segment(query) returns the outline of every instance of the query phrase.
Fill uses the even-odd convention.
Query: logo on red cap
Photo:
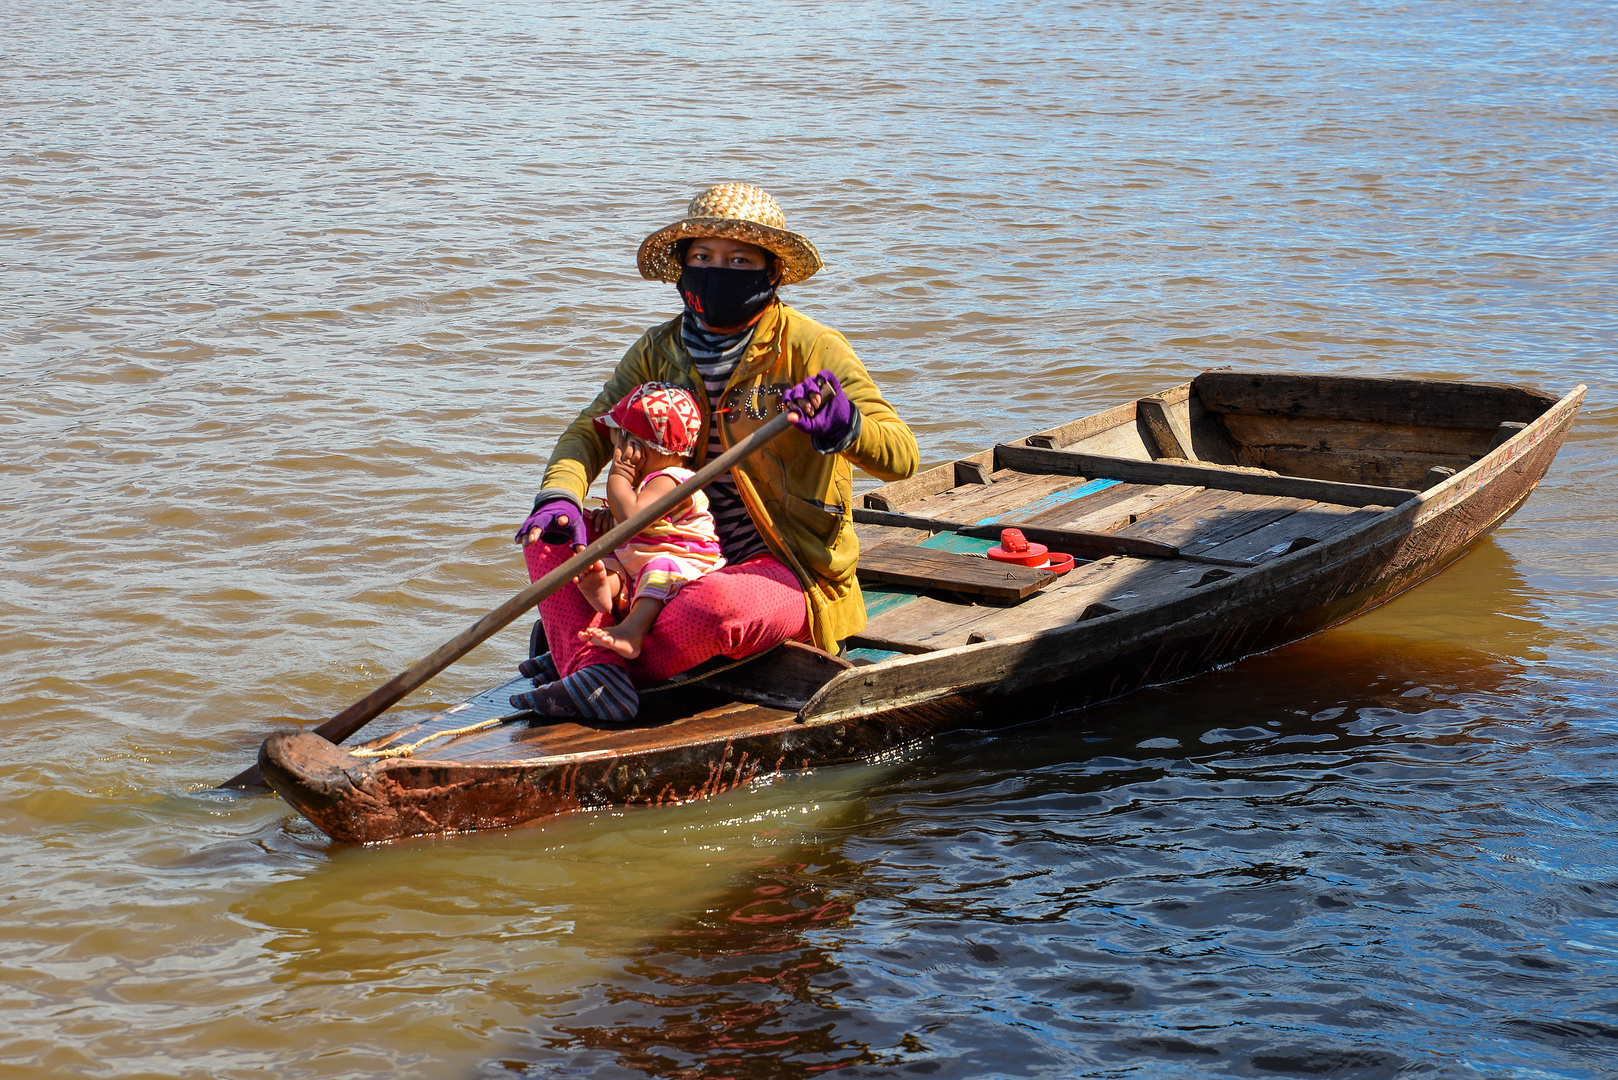
[[[647,383],[636,387],[606,413],[594,419],[601,427],[617,427],[635,436],[655,450],[684,457],[693,452],[702,427],[701,413],[693,394],[681,387],[666,383]]]

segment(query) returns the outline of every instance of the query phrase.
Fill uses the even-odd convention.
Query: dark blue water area
[[[1387,623],[1349,626],[1199,678],[1001,732],[942,737],[876,778],[862,799],[808,842],[776,852],[715,903],[687,916],[610,969],[616,973],[535,1022],[532,1042],[501,1051],[477,1075],[719,1077],[1275,1076],[1596,1077],[1618,1075],[1618,873],[1614,869],[1618,697],[1599,665],[1509,608],[1482,629],[1513,655],[1387,633]]]

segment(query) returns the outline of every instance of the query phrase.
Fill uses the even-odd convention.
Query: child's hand
[[[637,477],[645,455],[645,448],[638,440],[624,439],[614,447],[611,472],[620,475],[632,481]]]

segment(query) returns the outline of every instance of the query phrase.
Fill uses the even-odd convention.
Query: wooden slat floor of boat
[[[1325,503],[1310,503],[1283,518],[1199,553],[1258,565],[1284,554],[1299,540],[1322,542],[1386,513],[1391,508],[1377,506],[1351,507]]]
[[[1145,484],[1185,484],[1254,494],[1281,495],[1354,505],[1385,505],[1401,503],[1418,494],[1418,490],[1313,478],[1308,469],[1297,469],[1298,475],[1284,475],[1265,469],[1226,466],[1202,462],[1160,460],[1144,461],[1103,456],[1066,449],[1053,450],[1012,443],[995,447],[996,461],[1006,468],[1030,472],[1118,479]]]
[[[862,551],[886,543],[917,544],[930,538],[933,534],[927,530],[904,528],[856,522],[852,525]]]
[[[963,484],[940,493],[902,504],[903,512],[914,515],[973,524],[1008,516],[1020,508],[1043,504],[1064,492],[1070,492],[1077,498],[1078,490],[1087,486],[1089,481],[1071,476],[1002,470],[991,474],[992,484]]]
[[[1160,514],[1202,493],[1204,488],[1181,485],[1149,485],[1115,482],[1113,486],[1097,494],[1046,510],[1029,518],[1019,520],[1028,525],[1096,532],[1113,532],[1138,524],[1150,516]]]
[[[1056,584],[1010,609],[973,605],[924,595],[872,617],[860,635],[850,640],[861,647],[909,652],[930,651],[967,644],[970,634],[992,639],[1037,632],[1076,622],[1093,603],[1123,612],[1170,601],[1208,576],[1209,566],[1181,561],[1117,556],[1079,565]],[[1180,546],[1215,557],[1259,565],[1288,552],[1300,539],[1319,543],[1387,512],[1385,507],[1358,508],[1268,496],[1242,496],[1223,493],[1225,502],[1203,500],[1194,508],[1202,513],[1192,520],[1177,512],[1163,515],[1163,528],[1184,525],[1190,530]],[[1190,500],[1170,509],[1184,511]]]
[[[1135,484],[1111,479],[1059,478],[1004,470],[994,474],[998,479],[994,485],[967,484],[899,506],[903,513],[966,525],[986,524],[999,521],[1106,532],[1132,523],[1146,515],[1189,496],[1200,489],[1182,485]]]
[[[1121,526],[1118,532],[1155,539],[1154,533],[1170,534],[1176,546],[1211,555],[1219,546],[1316,504],[1283,496],[1257,496],[1178,485],[1157,486],[1111,482],[1098,486],[1086,481],[1043,497],[1044,501],[1056,503],[1028,517],[1013,513],[1022,523],[1103,531]],[[955,599],[913,594],[883,597],[881,605],[869,608],[869,624],[855,640],[858,647],[908,652],[927,651],[962,644],[974,630],[1003,637],[1019,619],[1033,620],[1027,629],[1048,628],[1075,620],[1092,603],[1114,604],[1099,592],[1093,564],[1085,564],[1044,593],[1062,592],[1061,601],[1025,600],[1004,616]],[[1323,531],[1313,516],[1296,520],[1296,531],[1279,529],[1256,550],[1262,552],[1278,544],[1283,551],[1297,535]],[[865,543],[880,544],[890,535],[916,532],[867,524],[861,536]],[[1121,565],[1134,565],[1133,574],[1147,573],[1142,565],[1103,561],[1109,581]],[[960,504],[953,509],[958,519],[974,520],[977,509]],[[1186,570],[1183,565],[1166,572],[1173,579]]]
[[[1155,607],[1179,598],[1207,575],[1210,567],[1172,561],[1143,559],[1127,556],[1114,556],[1091,565],[1091,573],[1077,579],[1038,608],[1019,619],[1003,611],[993,611],[966,629],[966,635],[976,634],[983,640],[1007,638],[1076,623],[1093,604],[1100,604],[1120,612]],[[969,642],[965,636],[949,642],[950,646]]]
[[[731,703],[658,722],[646,722],[630,727],[594,726],[566,721],[534,721],[509,724],[505,741],[492,738],[442,752],[425,748],[421,759],[473,763],[535,762],[564,756],[613,753],[627,755],[673,747],[748,736],[793,728],[797,723],[795,711],[742,703]]]
[[[879,649],[905,653],[928,652],[963,644],[971,628],[999,609],[986,605],[977,605],[923,594],[902,605],[898,605],[869,620],[863,631],[847,640],[852,647]],[[1011,610],[1021,612],[1030,604],[1043,604],[1046,593],[1042,593]]]
[[[705,740],[716,734],[738,736],[790,727],[796,723],[794,711],[744,703],[729,703],[680,715],[663,714],[646,718],[637,726],[621,727],[536,718],[514,720],[493,728],[427,744],[406,760],[416,763],[481,763],[530,762],[547,758],[607,751],[629,753]],[[472,699],[471,707],[452,714],[440,714],[363,745],[369,748],[390,744],[403,746],[438,731],[446,731],[513,712],[506,700],[510,694],[529,688],[529,681],[520,678]]]
[[[968,636],[976,630],[998,638],[1033,632],[1075,622],[1091,603],[1102,602],[1121,608],[1130,604],[1114,604],[1110,598],[1119,593],[1138,594],[1151,580],[1176,577],[1176,571],[1190,568],[1192,564],[1123,556],[1114,556],[1081,565],[1037,595],[1011,608],[964,604],[926,596],[869,621],[865,629],[853,640],[863,647],[897,648],[903,651],[932,651],[966,644]]]
[[[1135,523],[1115,529],[1118,535],[1140,537],[1177,547],[1181,550],[1199,554],[1285,517],[1312,504],[1307,500],[1283,496],[1251,495],[1211,489],[1200,489],[1172,506],[1172,512],[1150,512]]]

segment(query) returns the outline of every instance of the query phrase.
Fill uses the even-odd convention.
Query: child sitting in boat
[[[577,587],[594,610],[609,618],[622,611],[627,598],[628,613],[615,625],[587,627],[577,632],[581,641],[605,647],[628,659],[637,658],[663,606],[685,585],[725,565],[707,495],[700,491],[580,575]],[[638,386],[594,422],[612,438],[613,454],[606,483],[607,509],[616,525],[626,520],[694,474],[682,464],[692,453],[703,422],[696,400],[688,391],[668,383],[646,383]]]

